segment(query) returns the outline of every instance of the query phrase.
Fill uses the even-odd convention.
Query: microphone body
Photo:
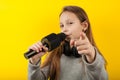
[[[42,43],[44,47],[45,45],[48,49],[48,51],[51,51],[59,46],[62,41],[65,40],[66,36],[64,33],[60,33],[56,34],[54,33],[52,33],[50,34],[45,37],[41,39],[41,43]],[[37,54],[39,54],[37,52],[33,50],[29,50],[28,52],[24,53],[24,57],[27,59],[28,59]],[[44,50],[41,51],[44,52]]]

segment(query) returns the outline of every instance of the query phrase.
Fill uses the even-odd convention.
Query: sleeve
[[[103,58],[99,53],[95,47],[95,50],[96,54],[95,59],[92,63],[88,63],[86,60],[85,56],[83,54],[82,58],[83,62],[85,65],[85,74],[86,72],[85,76],[86,75],[88,79],[86,80],[108,80],[108,75],[104,65],[105,65],[105,62]]]
[[[40,66],[41,62],[41,60],[38,64],[34,65],[29,62],[28,67],[28,80],[47,80],[48,78],[49,66],[47,66],[41,69]]]

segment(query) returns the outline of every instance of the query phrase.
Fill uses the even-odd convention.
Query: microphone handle
[[[33,56],[39,53],[34,50],[31,49],[28,52],[24,53],[24,56],[27,59],[31,58]],[[45,52],[44,49],[42,48],[42,51],[41,52]],[[39,52],[40,53],[40,52]]]
[[[44,46],[48,48],[48,51],[50,51],[54,49],[60,45],[61,41],[63,41],[65,39],[66,35],[64,33],[60,33],[56,35],[57,34],[53,33],[51,34],[50,34],[42,39],[41,42],[43,45]],[[24,53],[24,56],[27,60],[28,59],[33,56],[39,53],[34,50],[31,50],[31,48],[28,52]],[[42,51],[40,52],[45,52],[45,51],[42,47]]]

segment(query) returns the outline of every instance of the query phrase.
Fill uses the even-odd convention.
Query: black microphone
[[[50,34],[45,37],[41,39],[41,43],[42,43],[44,47],[45,45],[48,49],[48,51],[51,51],[59,46],[62,41],[65,40],[66,36],[64,33],[62,33],[54,34],[56,33],[52,33]],[[31,48],[28,52],[24,53],[24,57],[27,59],[28,59],[33,56],[39,53],[33,50]],[[43,48],[42,51],[43,52],[44,52]]]

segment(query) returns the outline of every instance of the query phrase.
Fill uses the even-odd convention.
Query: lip
[[[66,39],[68,40],[72,39],[70,37],[70,35],[66,35]]]
[[[66,38],[70,37],[68,36],[71,36],[66,34]]]
[[[70,36],[72,34],[68,33],[64,33],[67,35],[65,36]]]
[[[69,33],[63,33],[66,35],[66,39],[70,39],[71,34]]]

